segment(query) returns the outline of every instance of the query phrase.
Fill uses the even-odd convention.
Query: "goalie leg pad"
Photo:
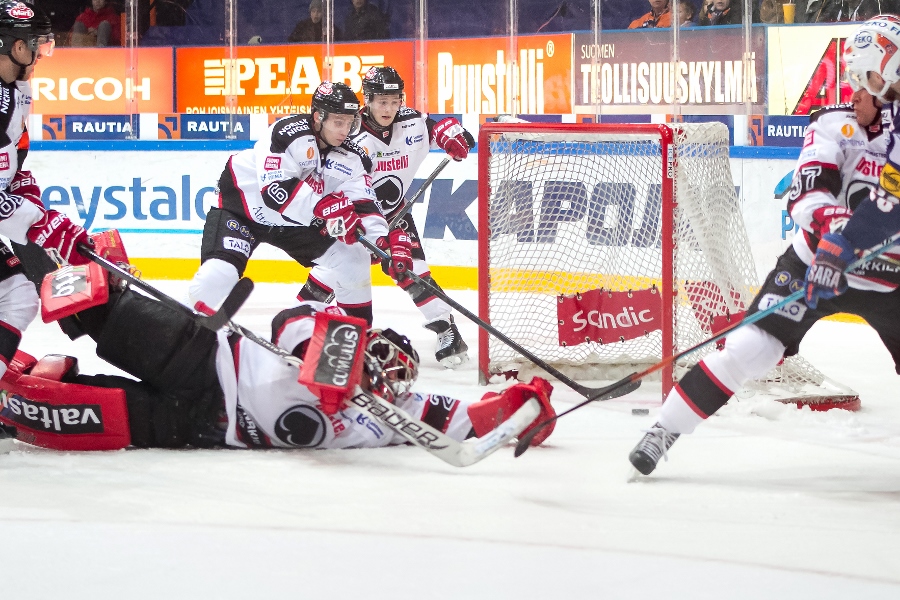
[[[526,435],[534,426],[556,415],[555,411],[550,403],[550,396],[552,392],[552,386],[545,380],[535,376],[529,384],[520,383],[508,388],[499,394],[493,393],[485,394],[482,400],[469,406],[467,411],[475,433],[480,437],[494,429],[514,412],[524,405],[530,398],[537,398],[541,405],[541,412],[531,425],[522,432],[522,436]],[[547,439],[555,428],[555,421],[542,429],[532,440],[530,445],[534,446],[538,445]]]
[[[18,440],[37,446],[58,450],[113,450],[127,447],[131,443],[125,394],[121,389],[108,389],[46,379],[28,374],[22,374],[15,369],[10,369],[0,381],[0,423],[16,426]]]

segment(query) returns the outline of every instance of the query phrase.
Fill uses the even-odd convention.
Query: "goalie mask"
[[[408,392],[418,377],[419,356],[407,337],[399,334],[390,329],[381,330],[373,329],[369,333],[365,356],[365,370],[370,382],[370,391],[393,403],[397,397]]]

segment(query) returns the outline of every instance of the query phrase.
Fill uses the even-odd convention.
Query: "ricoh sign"
[[[239,47],[234,61],[223,57],[222,48],[177,48],[176,53],[177,93],[177,113],[219,113],[232,112],[240,114],[263,113],[280,115],[308,112],[312,95],[325,76],[322,51],[322,47],[317,45],[292,45],[288,46],[269,46]],[[357,93],[361,92],[363,74],[372,66],[392,65],[405,75],[411,89],[413,81],[412,42],[385,42],[376,44],[336,44],[332,61],[331,80],[346,83]],[[228,106],[229,97],[235,97],[236,105]]]

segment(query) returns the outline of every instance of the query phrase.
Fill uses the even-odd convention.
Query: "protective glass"
[[[40,56],[45,57],[52,56],[55,48],[55,39],[54,34],[50,33],[45,35],[35,36],[31,38],[30,43],[31,50],[39,53]]]

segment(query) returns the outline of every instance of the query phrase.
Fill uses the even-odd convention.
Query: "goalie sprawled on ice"
[[[93,264],[88,267],[68,267],[69,282],[74,269],[83,280],[67,288],[82,291],[83,305],[77,292],[61,302],[67,312],[75,311],[82,330],[97,342],[97,355],[141,381],[110,375],[80,376],[74,357],[50,356],[39,361],[19,351],[2,381],[2,422],[17,427],[19,440],[57,449],[108,449],[128,446],[169,448],[230,446],[245,448],[343,448],[380,447],[404,442],[403,436],[345,394],[337,396],[321,382],[319,367],[328,362],[335,380],[352,390],[363,389],[389,402],[403,413],[458,441],[490,432],[533,397],[542,407],[533,423],[552,416],[549,384],[539,378],[474,402],[410,391],[418,372],[418,356],[407,338],[390,330],[367,329],[364,321],[346,316],[341,309],[310,301],[282,311],[273,319],[271,341],[280,349],[316,367],[313,376],[304,379],[305,366],[301,372],[281,356],[229,330],[212,331],[201,326],[197,319],[120,284],[106,285],[105,274]],[[64,293],[45,284],[44,311],[52,314]],[[108,292],[108,300],[95,303]]]

